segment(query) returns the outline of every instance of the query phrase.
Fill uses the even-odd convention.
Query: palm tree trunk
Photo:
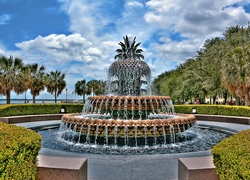
[[[85,92],[83,95],[83,103],[85,103]]]
[[[57,101],[56,94],[57,94],[55,89],[54,99],[55,97],[55,103],[57,103]]]
[[[6,104],[10,104],[10,91],[7,91],[6,96]]]
[[[33,95],[33,105],[35,102],[35,95]]]

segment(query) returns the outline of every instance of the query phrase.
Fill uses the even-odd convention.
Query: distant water
[[[36,99],[35,103],[37,104],[41,104],[44,100],[44,103],[55,103],[55,100],[53,99]],[[11,99],[10,103],[13,104],[25,104],[25,99]],[[72,102],[78,103],[82,103],[82,100],[76,100],[70,99],[66,101],[68,102],[66,103],[74,103]],[[6,104],[6,99],[0,99],[0,104]],[[65,103],[65,99],[57,99],[57,103],[61,103],[63,100]],[[26,104],[28,101],[31,105],[32,103],[32,99],[26,99]]]

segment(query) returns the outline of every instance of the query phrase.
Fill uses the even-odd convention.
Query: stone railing
[[[10,124],[19,123],[29,122],[40,121],[57,120],[61,120],[61,118],[63,114],[43,114],[39,115],[29,115],[17,116],[1,117],[0,116],[0,121],[2,121],[2,122]]]
[[[250,125],[250,117],[231,116],[215,115],[198,114],[194,114],[196,118],[196,120],[208,121],[221,122],[234,123]]]

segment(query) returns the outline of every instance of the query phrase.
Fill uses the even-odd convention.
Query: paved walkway
[[[211,156],[211,151],[194,152],[190,153],[167,154],[147,155],[126,155],[128,156],[120,155],[112,155],[90,154],[71,153],[58,151],[43,148],[40,152],[41,154],[50,155],[60,156],[77,157],[83,157],[88,159],[88,179],[91,180],[178,180],[178,159],[182,157],[194,157]],[[226,128],[233,129],[237,131],[241,131],[246,129],[250,129],[250,125],[235,124],[227,123],[216,122],[202,121],[197,121],[198,124],[203,124],[209,126],[218,126],[222,128]],[[24,126],[30,128],[39,125],[51,124],[60,123],[60,121],[54,121],[46,122],[23,123],[18,125]]]

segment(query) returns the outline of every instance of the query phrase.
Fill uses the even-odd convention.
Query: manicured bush
[[[225,180],[245,180],[250,179],[250,129],[248,130],[242,131],[239,133],[223,140],[215,146],[212,148],[212,152],[214,163],[216,167],[216,171],[220,178],[220,179]]]
[[[250,117],[250,107],[248,106],[238,106],[220,105],[176,105],[174,106],[176,114],[177,113],[183,113],[188,114],[192,113],[192,109],[195,108],[198,114],[216,115],[235,116],[239,116]]]
[[[27,180],[31,179],[35,179],[37,171],[37,159],[38,153],[41,148],[41,142],[42,136],[35,132],[35,131],[14,125],[11,125],[0,122],[0,179],[11,179],[20,180],[27,179]]]
[[[83,106],[83,104],[11,104],[9,105],[1,105],[0,108],[0,117],[12,116],[25,115],[47,114],[59,114],[60,112],[61,107],[64,106],[66,109],[66,113],[77,113],[82,112]]]

